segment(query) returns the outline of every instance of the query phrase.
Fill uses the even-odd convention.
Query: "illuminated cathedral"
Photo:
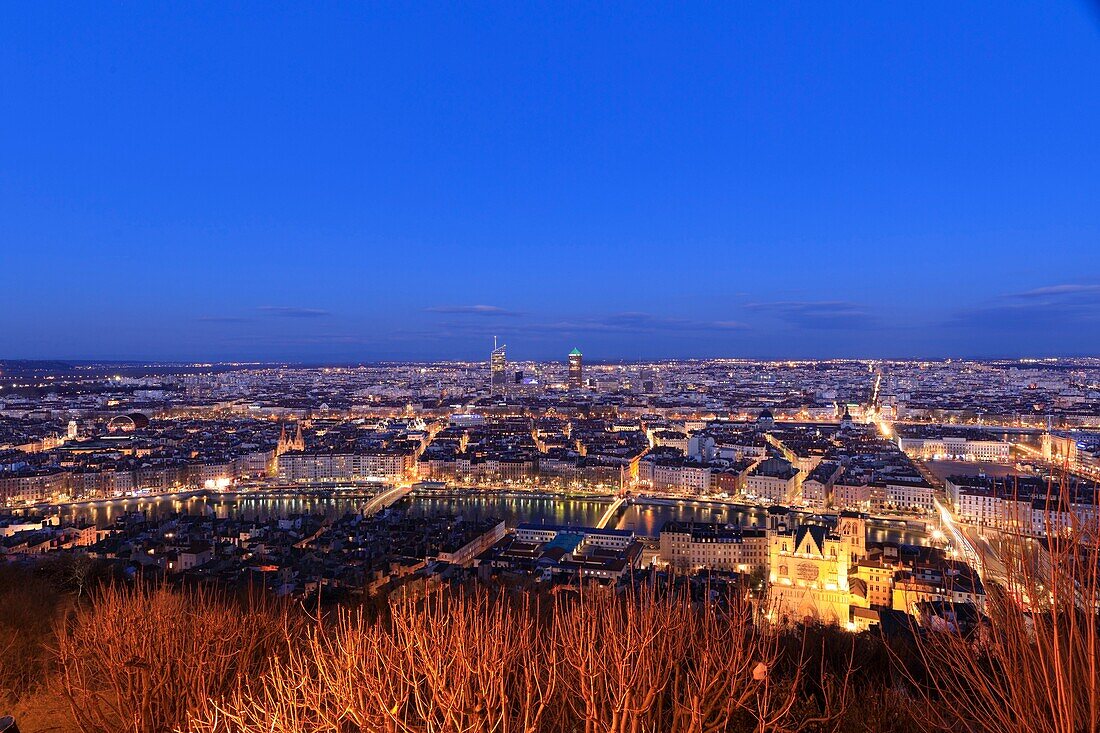
[[[288,452],[305,450],[305,443],[302,431],[302,424],[298,421],[295,435],[293,439],[288,438],[285,423],[283,424],[275,453],[276,457]]]

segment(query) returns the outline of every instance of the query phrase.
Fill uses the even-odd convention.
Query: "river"
[[[65,506],[61,510],[62,519],[93,522],[103,528],[127,513],[140,512],[153,519],[162,519],[175,513],[255,520],[262,520],[299,514],[310,514],[334,517],[357,510],[364,500],[338,497],[290,496],[255,496],[204,494],[187,498],[155,497],[105,501]],[[415,515],[448,513],[469,518],[499,517],[512,527],[521,522],[583,526],[594,526],[609,506],[609,500],[509,493],[482,492],[456,495],[410,497],[406,500],[409,512]],[[626,508],[617,520],[616,528],[633,530],[639,535],[656,537],[667,520],[719,522],[763,526],[765,518],[764,510],[713,502],[680,500],[668,503],[636,503]],[[922,532],[877,523],[870,526],[868,539],[873,542],[898,541],[910,544],[925,544],[926,540]]]

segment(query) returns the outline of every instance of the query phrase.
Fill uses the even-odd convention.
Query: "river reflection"
[[[680,502],[671,505],[659,504],[633,504],[624,511],[617,525],[618,529],[632,529],[636,534],[657,537],[663,524],[669,520],[684,521],[718,522],[749,527],[753,526],[762,527],[766,526],[766,514],[763,510],[702,502]]]
[[[358,510],[364,500],[350,498],[295,496],[201,495],[183,499],[164,497],[108,501],[62,507],[61,519],[92,522],[104,528],[126,514],[138,511],[151,519],[162,519],[175,514],[261,520],[305,514],[335,517]],[[511,528],[522,522],[584,526],[594,526],[609,506],[609,500],[484,492],[447,496],[415,496],[403,501],[410,513],[419,516],[446,513],[473,519],[498,516]],[[630,529],[642,536],[656,537],[664,523],[670,520],[731,523],[746,526],[764,526],[767,517],[762,509],[706,502],[681,501],[673,503],[637,503],[626,508],[617,520],[616,528]],[[868,529],[868,540],[872,542],[890,541],[911,544],[926,544],[925,533],[875,524]]]
[[[233,518],[264,521],[270,519],[304,514],[334,517],[357,510],[363,500],[304,496],[267,496],[201,495],[182,499],[171,497],[158,497],[117,500],[66,506],[61,509],[61,519],[91,522],[100,527],[108,526],[121,517],[131,513],[140,513],[151,519],[162,519],[177,514],[214,517],[222,519]]]
[[[410,502],[410,514],[425,515],[447,513],[472,519],[496,517],[504,520],[509,528],[523,522],[564,525],[591,526],[596,524],[611,502],[591,499],[506,495],[477,494],[471,495],[432,497],[411,497]]]

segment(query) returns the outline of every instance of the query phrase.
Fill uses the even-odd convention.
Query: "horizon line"
[[[0,363],[27,364],[52,362],[71,365],[86,365],[109,364],[150,366],[154,365],[177,366],[213,365],[222,366],[271,365],[294,366],[362,366],[379,364],[432,364],[488,362],[488,358],[399,358],[314,360],[303,359],[223,358],[108,358],[66,357],[0,357]],[[945,362],[956,361],[979,362],[1054,362],[1080,360],[1100,360],[1100,353],[1092,354],[973,356],[948,355],[926,356],[819,356],[815,357],[797,356],[758,357],[738,356],[630,357],[612,357],[585,359],[588,364],[630,364],[722,361],[779,363],[788,362]],[[567,363],[567,356],[561,359],[533,358],[512,359],[508,363]]]

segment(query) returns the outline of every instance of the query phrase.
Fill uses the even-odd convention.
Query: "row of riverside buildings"
[[[1094,481],[1070,475],[1058,477],[1012,476],[1001,478],[980,475],[976,476],[951,476],[945,481],[947,497],[960,521],[1035,537],[1051,537],[1070,531],[1100,532],[1100,486]]]
[[[222,482],[267,476],[271,469],[274,455],[272,451],[263,451],[223,460],[205,461],[166,460],[115,470],[71,470],[59,467],[44,468],[40,470],[0,473],[0,504],[18,504],[43,502],[61,496],[83,499],[123,496],[139,491],[153,493],[208,487]]]

